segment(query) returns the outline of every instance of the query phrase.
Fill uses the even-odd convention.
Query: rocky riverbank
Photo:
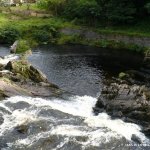
[[[10,55],[9,57],[1,58],[0,61],[0,100],[2,100],[8,97],[19,95],[29,96],[34,97],[38,96],[39,97],[48,97],[57,96],[61,94],[62,94],[62,90],[59,89],[59,87],[49,82],[46,77],[41,71],[37,69],[28,62],[24,57],[16,55]]]
[[[106,112],[114,119],[119,118],[127,122],[135,123],[140,125],[143,127],[142,130],[145,134],[146,136],[150,136],[150,85],[149,87],[150,76],[148,73],[145,75],[143,71],[140,72],[131,70],[133,71],[128,71],[128,74],[124,74],[124,75],[123,79],[115,78],[113,78],[109,80],[105,80],[104,82],[104,86],[101,91],[101,93],[99,97],[95,107],[94,110],[95,113]],[[140,81],[139,79],[141,79],[141,83]],[[137,79],[139,80],[134,80]]]

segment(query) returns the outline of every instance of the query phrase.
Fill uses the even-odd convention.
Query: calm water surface
[[[142,59],[140,56],[122,51],[119,52],[114,50],[109,50],[84,46],[74,45],[68,46],[45,46],[37,48],[33,50],[33,54],[29,57],[29,61],[36,66],[45,73],[50,81],[58,85],[63,89],[76,94],[81,95],[85,95],[96,96],[100,89],[103,84],[103,80],[105,76],[118,75],[119,72],[124,71],[130,68],[136,68],[140,67],[140,64]],[[128,56],[128,60],[126,59]]]

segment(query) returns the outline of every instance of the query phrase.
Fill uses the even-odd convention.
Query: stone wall
[[[139,46],[150,47],[150,38],[146,37],[130,36],[123,35],[117,34],[110,34],[98,33],[91,30],[83,29],[77,29],[67,28],[63,28],[65,29],[61,29],[61,33],[65,34],[66,35],[78,35],[88,40],[107,40],[120,41],[125,43],[126,44],[135,44]]]

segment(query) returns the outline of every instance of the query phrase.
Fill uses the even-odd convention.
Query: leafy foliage
[[[145,7],[147,10],[149,14],[150,12],[150,3],[147,3]]]
[[[28,33],[28,36],[32,35],[31,36],[32,38],[39,43],[39,44],[52,42],[58,35],[58,32],[56,27],[47,25],[41,25],[39,26],[34,25],[30,26],[28,30],[24,31]]]
[[[85,22],[89,22],[91,24],[97,22],[104,22],[108,24],[125,23],[131,23],[136,21],[137,19],[142,18],[150,11],[150,7],[149,0],[100,0],[39,0],[38,5],[41,7],[46,9],[50,11],[55,15],[63,15],[66,17],[70,19],[74,19],[76,18]]]
[[[67,0],[40,0],[39,2],[38,0],[38,5],[40,8],[44,8],[51,11],[54,15],[60,15],[64,10],[65,5],[67,2]]]
[[[18,30],[14,28],[6,27],[2,29],[0,29],[0,43],[7,44],[11,44],[16,40],[19,38],[20,34]]]
[[[30,47],[27,41],[22,39],[20,40],[19,41],[17,47],[16,53],[17,52],[18,53],[22,53],[28,50],[30,50]]]

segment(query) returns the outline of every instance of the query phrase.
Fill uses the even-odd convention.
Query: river
[[[29,61],[47,75],[48,79],[59,86],[63,89],[73,94],[65,99],[59,98],[54,98],[48,99],[25,97],[20,96],[12,97],[0,102],[0,148],[3,150],[131,150],[148,150],[149,146],[139,145],[131,139],[134,134],[141,140],[142,144],[149,144],[149,139],[140,132],[141,127],[135,124],[130,123],[126,123],[118,119],[112,119],[105,113],[101,113],[95,116],[93,112],[93,108],[97,100],[97,97],[100,93],[105,78],[109,78],[113,76],[118,76],[119,72],[129,69],[138,69],[142,61],[142,57],[133,53],[128,53],[124,51],[115,51],[76,45],[77,46],[45,46],[39,47],[33,50],[33,54],[29,57]],[[8,54],[8,48],[4,47],[0,47],[0,56]],[[127,56],[129,60],[126,60]]]

